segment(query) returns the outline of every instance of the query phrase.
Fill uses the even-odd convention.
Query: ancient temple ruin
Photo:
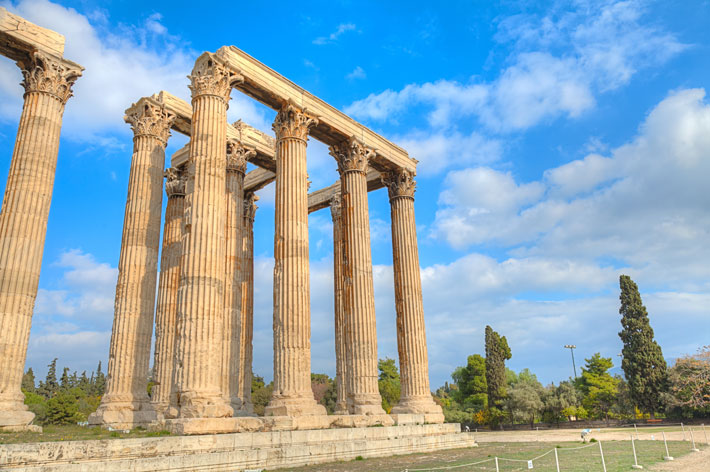
[[[305,429],[444,422],[441,408],[433,402],[430,389],[414,208],[416,163],[406,152],[235,47],[231,46],[199,56],[190,76],[191,105],[164,91],[138,100],[125,112],[134,136],[109,355],[107,390],[89,423],[115,428],[162,427],[178,433],[233,432],[284,429]],[[34,299],[36,294],[63,109],[82,67],[62,58],[63,37],[32,25],[13,29],[22,19],[1,10],[0,52],[16,60],[24,73],[25,102],[0,219],[0,365],[0,427],[22,428],[31,423],[20,389]],[[335,352],[338,385],[337,412],[331,416],[314,400],[310,379],[310,310],[308,214],[329,207],[333,221]],[[251,401],[253,314],[253,224],[257,209],[255,192],[274,181],[275,187],[274,281],[274,392],[264,417],[255,417]],[[382,409],[378,388],[377,343],[367,192],[387,187],[391,208],[396,320],[402,396],[389,415]],[[274,138],[240,121],[229,125],[226,112],[233,88],[278,111],[273,124]],[[306,169],[308,136],[327,144],[339,170],[332,186],[310,192]],[[190,136],[189,144],[174,154],[166,170],[165,149],[172,130]],[[146,389],[153,332],[155,336],[154,371],[156,384],[150,398]],[[168,196],[164,222],[160,221],[164,190]],[[257,167],[246,173],[248,161]]]

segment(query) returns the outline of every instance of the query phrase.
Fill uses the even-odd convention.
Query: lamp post
[[[576,379],[577,378],[575,361],[574,358],[574,350],[576,347],[577,346],[572,344],[568,344],[563,347],[570,349],[572,358],[573,367],[574,375],[574,379]]]

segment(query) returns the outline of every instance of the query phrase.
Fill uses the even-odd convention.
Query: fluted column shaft
[[[114,319],[110,344],[106,392],[97,411],[90,418],[90,423],[125,428],[156,420],[156,413],[149,401],[146,390],[153,325],[162,204],[162,184],[166,142],[173,116],[157,106],[144,101],[140,101],[127,110],[125,119],[134,129],[134,149],[129,177],[121,250],[119,259],[115,303]]]
[[[242,411],[251,415],[254,411],[251,396],[253,348],[253,319],[254,297],[254,243],[253,224],[257,207],[255,203],[259,198],[252,191],[245,195],[243,205],[242,249],[241,292],[242,298],[241,305],[242,327],[239,344],[240,350],[239,395],[243,402]]]
[[[337,194],[331,201],[330,205],[333,228],[333,252],[334,266],[333,270],[334,284],[334,314],[337,396],[334,412],[338,414],[348,414],[346,381],[347,363],[344,302],[344,272],[343,268],[344,256],[344,243],[342,223],[341,195]]]
[[[433,401],[429,384],[428,361],[417,238],[414,205],[415,182],[412,173],[404,171],[385,174],[383,179],[389,190],[391,209],[394,283],[395,293],[397,337],[400,368],[401,386],[400,402],[392,408],[392,413],[441,413],[441,408]]]
[[[276,179],[275,186],[274,299],[274,387],[272,399],[266,409],[266,414],[276,416],[291,416],[325,414],[325,408],[315,402],[311,388],[310,327],[309,245],[308,236],[308,208],[306,162],[307,130],[318,121],[291,105],[285,105],[277,115],[273,127],[276,134]]]
[[[226,119],[227,103],[234,78],[232,74],[213,54],[205,53],[197,60],[191,76],[192,104],[193,108],[186,202],[187,209],[184,244],[184,268],[181,272],[178,299],[178,323],[183,327],[178,347],[178,379],[179,416],[183,418],[232,416],[233,411],[222,395],[220,376],[221,372],[224,318],[225,240],[226,134]]]
[[[157,412],[163,414],[169,406],[171,394],[174,390],[173,376],[177,339],[177,299],[182,249],[183,227],[183,218],[185,198],[185,176],[175,168],[171,168],[166,171],[166,192],[168,199],[165,213],[165,217],[156,312],[155,329],[154,377],[155,383],[152,390],[151,400]]]
[[[71,95],[71,86],[81,74],[81,68],[40,53],[34,53],[23,62],[18,62],[24,76],[23,85],[26,91],[0,216],[0,429],[6,426],[23,426],[29,424],[34,416],[25,406],[21,385],[34,305],[37,292],[56,167],[64,106]]]
[[[225,313],[223,334],[222,365],[221,379],[222,383],[222,392],[230,403],[235,412],[242,409],[243,404],[240,394],[240,384],[239,380],[241,363],[241,348],[240,343],[242,327],[242,248],[242,236],[244,197],[243,184],[247,161],[247,156],[256,153],[243,148],[238,142],[230,140],[227,144],[227,167],[225,200],[226,216],[225,249],[226,253],[225,282]]]
[[[366,173],[371,152],[354,139],[331,147],[331,153],[336,157],[341,178],[343,227],[345,239],[345,301],[346,336],[348,347],[348,406],[352,414],[384,414],[378,387],[378,369],[376,325],[371,253]]]

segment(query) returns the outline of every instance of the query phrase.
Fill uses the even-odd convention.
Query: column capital
[[[416,182],[414,179],[414,173],[408,170],[400,169],[400,170],[383,173],[381,178],[384,185],[387,186],[390,200],[401,197],[414,199],[414,195],[416,188]]]
[[[364,175],[367,171],[369,159],[374,156],[375,151],[365,146],[355,137],[352,137],[329,147],[330,153],[336,160],[338,165],[338,170],[341,175],[347,172],[359,172]]]
[[[243,212],[244,217],[249,219],[253,221],[255,217],[255,213],[258,208],[256,202],[260,198],[253,192],[246,192],[244,199],[244,214]]]
[[[191,75],[187,76],[191,81],[190,87],[193,99],[199,96],[206,95],[216,96],[228,102],[231,90],[234,84],[243,81],[243,77],[230,69],[225,62],[213,53],[204,52],[196,61],[193,69]]]
[[[23,80],[21,84],[27,93],[35,92],[46,93],[54,97],[64,104],[73,95],[72,87],[75,82],[82,74],[83,68],[77,64],[40,51],[34,51],[25,58],[17,62],[23,74]]]
[[[168,198],[180,196],[184,198],[186,189],[186,173],[176,168],[171,167],[166,169],[163,176],[166,178],[165,188]]]
[[[256,151],[254,149],[243,146],[241,142],[235,139],[227,139],[227,172],[237,172],[243,174],[245,174],[248,159],[252,158],[256,155]]]
[[[318,118],[308,113],[306,109],[303,109],[289,102],[285,102],[278,113],[272,125],[272,128],[276,135],[277,141],[288,138],[293,138],[307,141],[309,129],[319,123]]]
[[[165,146],[170,135],[170,129],[176,117],[173,113],[168,112],[163,105],[156,104],[142,98],[125,111],[124,121],[130,125],[134,133],[134,137],[143,136],[147,136],[154,137],[160,140]]]
[[[330,201],[330,205],[331,217],[334,222],[340,219],[342,207],[341,203],[341,197],[340,193],[337,193],[331,197]]]

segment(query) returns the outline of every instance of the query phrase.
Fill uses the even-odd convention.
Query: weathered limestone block
[[[351,414],[381,415],[385,413],[381,405],[381,398],[378,387],[377,348],[376,326],[368,209],[366,173],[368,166],[368,158],[372,155],[372,151],[363,146],[357,139],[353,138],[330,147],[331,154],[336,158],[341,177],[342,193],[342,212],[345,249],[344,275],[345,281],[344,292],[345,328],[347,345],[348,407]]]
[[[391,208],[394,280],[397,321],[397,336],[402,388],[400,400],[392,409],[392,414],[428,414],[430,421],[437,419],[442,423],[444,419],[441,407],[434,402],[430,390],[428,368],[428,360],[422,296],[414,206],[414,196],[416,185],[413,173],[404,170],[385,174],[382,181],[388,186]]]
[[[110,348],[106,392],[97,411],[89,417],[89,423],[124,429],[130,428],[156,420],[156,413],[147,395],[147,381],[153,324],[162,203],[162,184],[166,145],[173,116],[164,109],[142,99],[126,111],[125,121],[130,124],[134,132],[134,149],[129,180],[115,302],[115,311]]]
[[[348,414],[346,381],[347,361],[345,327],[345,316],[343,295],[344,283],[343,265],[344,261],[344,243],[342,223],[341,196],[339,193],[331,198],[330,207],[333,226],[334,256],[334,315],[335,337],[337,397],[334,414]]]
[[[271,401],[266,409],[266,416],[276,416],[326,415],[325,407],[316,403],[311,388],[310,331],[310,292],[306,152],[308,129],[318,121],[303,110],[289,103],[283,105],[272,125],[277,137],[276,152],[276,164],[274,265],[274,389]]]
[[[17,61],[24,77],[22,84],[25,90],[23,107],[0,214],[0,334],[0,430],[8,428],[16,430],[30,424],[34,416],[24,404],[24,396],[20,390],[29,337],[31,321],[39,280],[48,217],[53,189],[63,111],[67,101],[72,95],[71,87],[84,70],[78,65],[41,52],[34,52]]]
[[[240,350],[239,395],[243,402],[241,414],[254,414],[254,409],[251,398],[252,376],[253,341],[254,279],[254,234],[253,227],[258,197],[254,192],[247,192],[244,197],[242,239],[242,277],[241,282],[242,288],[241,315]]]
[[[168,200],[166,208],[158,290],[158,297],[156,310],[155,333],[154,374],[155,384],[152,389],[151,400],[158,414],[165,414],[170,404],[171,395],[174,391],[173,374],[176,351],[177,335],[177,299],[180,270],[180,263],[182,252],[183,223],[186,177],[184,173],[175,168],[168,168],[165,172],[166,181],[165,187]]]
[[[232,417],[233,410],[222,394],[220,376],[221,372],[224,318],[225,239],[226,137],[226,111],[231,87],[240,78],[224,67],[223,63],[208,52],[198,58],[190,77],[193,107],[191,142],[186,197],[185,236],[183,241],[184,263],[181,272],[178,297],[178,323],[182,328],[179,339],[176,372],[180,418],[209,418]]]
[[[243,409],[243,401],[240,394],[241,355],[242,309],[242,239],[244,194],[243,186],[248,158],[256,154],[254,150],[244,148],[238,141],[230,140],[227,143],[227,165],[225,203],[226,215],[225,246],[226,250],[225,285],[225,313],[223,335],[221,380],[223,393],[236,414]]]

